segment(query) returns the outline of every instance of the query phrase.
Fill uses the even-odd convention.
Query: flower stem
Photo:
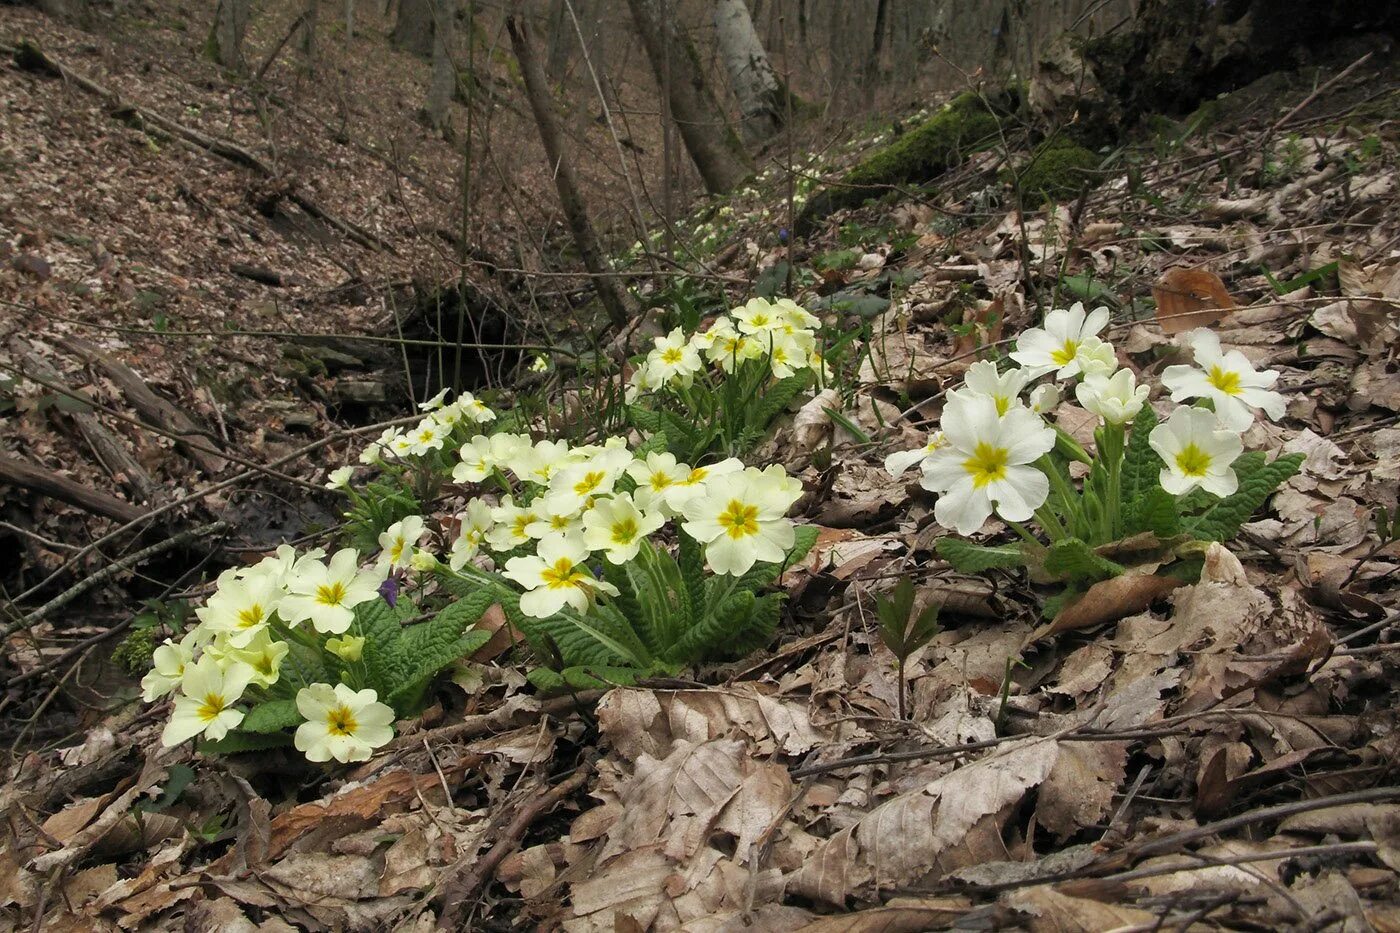
[[[1114,541],[1119,539],[1123,532],[1122,526],[1121,479],[1124,450],[1124,427],[1120,424],[1106,423],[1102,429],[1101,458],[1106,470],[1107,482],[1105,509],[1106,523],[1106,541]]]
[[[1038,548],[1042,546],[1041,542],[1020,522],[1005,520],[1008,526],[1012,528],[1022,539]],[[1045,525],[1045,518],[1038,509],[1036,514],[1042,525]],[[1058,519],[1051,513],[1048,517],[1058,525]],[[1057,539],[1055,534],[1048,528],[1047,532],[1053,539]],[[1064,529],[1060,529],[1061,537]]]

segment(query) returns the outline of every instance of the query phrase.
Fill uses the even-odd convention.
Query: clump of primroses
[[[620,436],[583,446],[516,433],[472,433],[496,420],[494,412],[467,394],[449,405],[442,394],[425,404],[428,413],[420,424],[404,432],[387,432],[367,448],[360,462],[386,467],[425,458],[469,496],[459,514],[444,522],[410,514],[381,531],[375,555],[346,548],[327,556],[321,549],[300,553],[285,545],[259,563],[225,572],[201,609],[195,629],[158,647],[142,686],[147,702],[174,694],[173,711],[162,738],[170,746],[197,737],[216,742],[241,725],[250,708],[273,697],[293,698],[300,718],[293,743],[310,761],[361,761],[393,737],[394,710],[352,676],[365,655],[376,649],[356,627],[357,607],[377,599],[393,606],[404,588],[430,589],[442,573],[514,587],[522,614],[542,620],[564,611],[584,615],[618,591],[600,575],[602,561],[621,566],[637,558],[645,543],[660,548],[683,533],[703,547],[707,567],[715,574],[742,576],[758,562],[780,563],[794,543],[794,525],[786,514],[803,489],[782,467],[748,468],[735,458],[688,465],[667,452],[634,452]],[[293,650],[322,652],[352,683],[301,682],[299,671],[284,663]],[[356,497],[354,467],[333,470],[326,485]]]
[[[1087,312],[1079,305],[1049,312],[1042,326],[1022,333],[1005,369],[988,360],[972,364],[961,387],[950,392],[938,426],[921,449],[892,453],[885,468],[896,476],[918,465],[923,488],[938,494],[934,513],[938,523],[964,537],[976,533],[994,513],[1032,545],[1043,542],[1024,524],[1034,519],[1042,537],[1052,544],[1072,536],[1097,547],[1134,531],[1127,523],[1123,468],[1129,435],[1145,426],[1147,444],[1159,459],[1155,479],[1161,490],[1181,503],[1194,493],[1216,500],[1234,495],[1241,485],[1234,466],[1245,449],[1240,435],[1261,415],[1277,419],[1284,413],[1284,398],[1272,388],[1279,374],[1258,370],[1238,351],[1223,352],[1218,335],[1202,328],[1182,336],[1194,362],[1166,367],[1160,380],[1174,402],[1195,403],[1176,407],[1160,423],[1147,404],[1150,386],[1138,384],[1133,370],[1119,367],[1113,347],[1101,337],[1110,317],[1104,307]],[[1092,457],[1050,418],[1062,395],[1058,384],[1071,382],[1078,405],[1099,418]],[[1067,464],[1078,459],[1090,477],[1077,489]],[[1148,491],[1136,488],[1132,494],[1141,499]]]

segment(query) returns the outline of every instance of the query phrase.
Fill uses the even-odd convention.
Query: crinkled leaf
[[[995,568],[1010,568],[1024,566],[1026,562],[1024,554],[1018,545],[1007,545],[991,547],[975,545],[961,538],[948,536],[938,539],[936,546],[938,553],[956,569],[965,573],[976,573]]]
[[[270,733],[277,732],[301,724],[305,720],[298,710],[294,699],[278,699],[260,703],[249,711],[239,726],[240,731],[256,733]]]
[[[1247,521],[1280,485],[1299,471],[1306,456],[1302,452],[1279,457],[1270,463],[1245,471],[1239,471],[1239,487],[1234,494],[1221,500],[1198,517],[1186,521],[1186,531],[1203,540],[1226,541],[1234,537],[1243,523]]]
[[[1044,568],[1047,573],[1062,579],[1073,580],[1095,581],[1121,575],[1125,569],[1122,565],[1099,555],[1083,540],[1076,538],[1065,538],[1050,545],[1044,563]]]

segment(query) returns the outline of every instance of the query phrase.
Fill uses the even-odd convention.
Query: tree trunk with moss
[[[244,63],[242,48],[250,13],[250,0],[219,0],[215,12],[214,22],[206,42],[205,50],[208,57],[223,67],[235,70],[242,70]]]
[[[783,124],[787,108],[777,79],[744,0],[716,0],[713,14],[717,43],[730,79],[730,85],[740,106],[742,131],[745,139],[751,142],[761,141],[773,135]]]
[[[432,0],[401,0],[394,26],[390,38],[395,45],[422,57],[431,57],[434,45],[434,17]]]
[[[452,46],[455,30],[455,0],[432,0],[434,19],[432,63],[430,83],[425,108],[429,124],[436,130],[445,134],[451,129],[448,123],[448,107],[453,98],[456,86],[456,75],[452,60]]]
[[[687,151],[711,194],[723,193],[733,189],[752,173],[752,166],[741,142],[730,126],[705,80],[702,65],[693,44],[678,31],[673,18],[660,16],[654,0],[628,0],[628,5],[658,84],[668,96],[671,112]]]

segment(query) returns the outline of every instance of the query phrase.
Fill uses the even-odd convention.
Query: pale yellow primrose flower
[[[654,339],[654,348],[647,356],[645,367],[648,371],[645,379],[648,385],[661,385],[676,381],[682,384],[688,384],[694,375],[704,368],[697,350],[691,346],[680,328],[675,328],[668,335]]]
[[[1055,372],[1058,379],[1068,378],[1081,372],[1082,364],[1079,357],[1080,347],[1088,338],[1096,337],[1109,322],[1108,308],[1100,307],[1086,315],[1082,303],[1077,302],[1068,309],[1053,309],[1046,317],[1043,328],[1030,328],[1018,338],[1017,349],[1009,355],[1026,369],[1029,378],[1035,378],[1046,373]]]
[[[774,563],[782,561],[795,540],[794,524],[787,518],[787,511],[802,494],[801,483],[790,478],[781,465],[773,465],[762,471],[750,467],[737,474],[724,474],[711,478],[702,495],[688,499],[683,506],[685,532],[705,546],[706,562],[716,574],[743,575],[758,561]]]
[[[414,456],[421,456],[432,450],[438,450],[442,448],[446,439],[451,433],[451,428],[430,417],[420,422],[408,433],[407,438],[411,443],[408,453]]]
[[[408,567],[416,551],[416,545],[423,535],[425,528],[424,520],[421,516],[413,515],[396,522],[377,537],[381,550],[377,563],[381,569],[398,569]]]
[[[1087,376],[1076,388],[1076,396],[1081,406],[1110,424],[1121,425],[1132,421],[1140,412],[1149,394],[1150,387],[1136,385],[1135,374],[1125,367],[1110,377],[1095,374]]]
[[[1167,367],[1162,376],[1162,382],[1171,392],[1172,401],[1200,398],[1211,400],[1221,425],[1233,431],[1246,431],[1254,421],[1254,409],[1262,410],[1275,421],[1284,415],[1286,404],[1283,395],[1270,389],[1278,380],[1279,374],[1273,370],[1256,371],[1248,359],[1238,350],[1223,352],[1219,338],[1214,332],[1199,327],[1184,337],[1193,350],[1196,366],[1176,365]]]
[[[531,540],[527,529],[540,518],[536,506],[516,506],[512,496],[507,495],[491,514],[494,525],[487,536],[488,543],[495,551],[507,551],[527,543]]]
[[[1051,382],[1037,387],[1029,394],[1029,408],[1038,414],[1048,414],[1059,406],[1061,399],[1060,389]]]
[[[979,530],[993,511],[1010,521],[1026,521],[1047,499],[1049,488],[1047,476],[1030,464],[1055,447],[1055,433],[1035,414],[1025,407],[1013,407],[1003,418],[998,416],[994,399],[964,396],[949,399],[940,423],[947,443],[923,462],[921,486],[941,494],[935,505],[935,516],[940,524],[967,536]]]
[[[494,524],[491,507],[481,499],[475,498],[468,502],[466,511],[459,516],[461,524],[460,531],[450,550],[448,564],[453,571],[459,571],[470,560],[476,556]]]
[[[197,636],[195,632],[189,632],[178,643],[168,639],[153,651],[153,668],[141,680],[143,700],[150,703],[164,696],[180,685],[188,665],[192,663],[194,650],[197,645]]]
[[[900,476],[913,466],[925,460],[941,447],[945,442],[942,432],[934,432],[928,439],[924,446],[909,450],[892,452],[885,458],[884,465],[886,472],[893,476]]]
[[[173,746],[199,735],[211,741],[218,741],[243,720],[244,712],[233,708],[245,691],[251,679],[252,670],[245,665],[236,665],[224,671],[211,656],[186,667],[181,685],[181,694],[175,698],[172,715],[162,733],[162,745]]]
[[[332,685],[317,683],[301,689],[296,696],[297,710],[307,721],[298,727],[294,739],[294,746],[312,762],[324,762],[333,759],[343,763],[368,760],[374,749],[389,743],[393,736],[394,711],[388,706],[378,702],[378,695],[374,689],[355,691],[343,684]]]
[[[203,626],[211,633],[224,636],[234,648],[246,646],[256,634],[265,629],[284,594],[274,578],[268,574],[254,574],[241,578],[231,578],[221,575],[217,591],[195,613]]]
[[[341,490],[348,489],[354,472],[353,467],[346,465],[331,471],[328,475],[327,481],[324,485],[325,488],[333,490]]]
[[[283,660],[289,652],[290,647],[286,642],[273,639],[269,631],[264,629],[244,647],[227,651],[221,661],[220,666],[226,669],[231,664],[239,664],[247,666],[252,672],[250,682],[255,685],[265,687],[275,684],[280,676],[280,667]]]
[[[568,515],[584,509],[593,497],[611,493],[615,484],[633,459],[630,452],[622,448],[605,448],[582,462],[570,464],[559,471],[551,480],[544,498],[545,507],[553,515]]]
[[[659,512],[671,519],[680,513],[667,499],[666,492],[674,488],[684,488],[686,496],[698,493],[701,487],[698,482],[687,485],[692,469],[686,464],[678,462],[675,456],[666,452],[654,452],[648,454],[644,460],[635,460],[627,468],[627,474],[638,484],[634,496],[636,504],[643,510]]]
[[[665,517],[658,512],[642,512],[631,497],[624,493],[609,498],[597,500],[582,518],[584,544],[592,551],[602,553],[609,562],[620,565],[636,557],[645,538],[659,529],[665,522]]]
[[[378,589],[386,575],[382,572],[360,572],[358,568],[359,554],[353,549],[346,548],[337,552],[327,565],[317,561],[306,562],[288,582],[288,594],[279,605],[278,614],[288,622],[294,624],[309,620],[316,631],[325,634],[343,634],[354,621],[354,606],[378,597]]]
[[[1149,443],[1166,464],[1159,474],[1159,482],[1163,489],[1173,495],[1183,495],[1198,487],[1218,497],[1230,496],[1238,489],[1238,479],[1231,465],[1243,450],[1242,440],[1236,432],[1220,429],[1215,414],[1203,409],[1185,407],[1174,410],[1166,421],[1156,426],[1149,435]]]
[[[617,589],[608,583],[594,579],[585,565],[590,552],[582,542],[572,536],[556,535],[544,539],[540,542],[535,556],[514,557],[506,562],[504,575],[526,590],[520,599],[521,611],[534,618],[548,618],[567,605],[579,612],[585,612],[596,593],[601,592],[617,596]]]
[[[450,391],[450,388],[444,388],[431,398],[419,404],[418,409],[425,411],[432,411],[441,408],[444,404],[446,398]]]

